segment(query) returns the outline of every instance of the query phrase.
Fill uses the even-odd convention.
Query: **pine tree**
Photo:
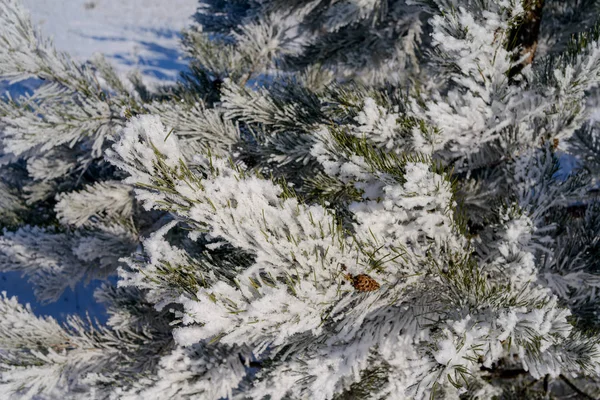
[[[38,315],[5,294],[0,298],[0,393],[4,398],[183,399],[438,399],[597,398],[600,394],[600,299],[600,204],[597,199],[600,61],[599,1],[539,0],[216,0],[201,2],[194,25],[182,35],[190,67],[175,86],[149,90],[137,74],[122,78],[100,57],[80,66],[34,29],[18,0],[0,0],[0,78],[14,82],[33,77],[42,83],[33,93],[0,101],[0,271],[17,270],[28,276],[40,301],[52,301],[78,282],[118,274],[118,285],[105,284],[94,294],[111,315],[106,325],[72,316],[65,324]]]

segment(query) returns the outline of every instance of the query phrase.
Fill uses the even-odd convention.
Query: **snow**
[[[389,150],[401,147],[394,143],[394,139],[397,135],[397,132],[400,128],[397,122],[399,115],[397,112],[389,112],[385,108],[378,105],[374,99],[369,97],[365,99],[363,109],[358,114],[355,119],[360,125],[353,134],[359,137],[368,137],[379,145],[384,145]]]
[[[103,54],[123,75],[135,68],[141,71],[147,83],[153,84],[174,81],[187,64],[179,50],[179,32],[190,24],[198,4],[198,0],[21,0],[30,11],[33,23],[40,28],[44,37],[52,37],[57,49],[64,51],[83,63],[98,53]],[[35,299],[31,285],[16,272],[0,274],[0,291],[5,290],[9,296],[18,296],[20,303],[30,303],[36,315],[51,315],[61,321],[70,313],[85,316],[86,312],[102,321],[106,321],[106,314],[103,306],[94,302],[93,291],[101,282],[95,281],[87,285],[80,283],[73,292],[68,289],[57,302],[46,305],[39,304]],[[37,86],[36,80],[29,80],[7,88],[4,82],[0,82],[0,91],[7,90],[13,95],[31,90]]]
[[[187,64],[178,51],[179,32],[190,24],[198,4],[198,0],[22,0],[25,6],[30,10],[32,19],[35,25],[41,28],[44,35],[53,37],[57,48],[67,52],[83,62],[97,53],[104,54],[122,73],[136,67],[148,78],[158,80],[172,80],[176,78],[178,71],[183,70]]]

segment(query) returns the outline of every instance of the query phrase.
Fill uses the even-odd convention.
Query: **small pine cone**
[[[352,282],[353,280],[353,285],[356,290],[360,292],[365,292],[374,291],[380,288],[379,283],[369,276],[365,274],[360,274],[353,277]]]

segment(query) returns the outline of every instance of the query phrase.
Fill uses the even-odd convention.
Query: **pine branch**
[[[0,393],[6,397],[80,395],[104,398],[261,399],[478,398],[552,396],[566,388],[588,397],[564,376],[585,376],[593,381],[600,369],[600,345],[593,330],[597,326],[600,208],[592,198],[593,176],[586,169],[565,171],[564,144],[576,131],[583,143],[569,148],[575,156],[593,155],[596,145],[592,127],[600,74],[599,29],[577,35],[562,56],[539,58],[552,43],[544,34],[547,14],[557,24],[553,0],[488,0],[484,1],[410,0],[362,1],[204,0],[183,42],[192,66],[176,86],[151,93],[137,76],[123,81],[103,59],[79,66],[38,35],[15,0],[0,0],[0,38],[8,45],[0,49],[0,76],[16,79],[34,75],[47,82],[30,96],[0,102],[0,190],[0,224],[12,225],[0,235],[0,269],[17,269],[30,276],[48,300],[82,277],[97,278],[118,270],[119,287],[103,286],[95,296],[109,308],[107,327],[70,318],[69,327],[38,317],[12,299],[4,299],[0,333]],[[561,376],[562,386],[550,384],[550,376]],[[573,13],[582,11],[584,2],[576,3]],[[41,226],[22,226],[31,220]]]

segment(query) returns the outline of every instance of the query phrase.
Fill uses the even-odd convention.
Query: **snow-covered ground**
[[[185,68],[186,64],[178,52],[178,35],[181,30],[188,26],[197,7],[198,0],[21,0],[29,8],[33,22],[39,26],[44,34],[53,37],[57,48],[68,52],[82,61],[88,59],[95,53],[103,53],[123,72],[133,67],[139,68],[147,77],[162,79],[175,79],[179,70]]]
[[[179,72],[187,67],[178,49],[178,33],[189,24],[197,6],[198,0],[21,0],[30,11],[32,19],[46,37],[53,37],[55,44],[58,49],[69,53],[77,59],[84,62],[96,53],[101,53],[114,64],[121,73],[125,74],[134,67],[142,72],[149,83],[166,82],[175,80]],[[95,303],[92,290],[101,283],[95,281],[85,287],[82,282],[75,291],[67,290],[58,302],[47,305],[36,303],[31,286],[16,273],[0,274],[0,291],[6,291],[9,296],[17,296],[22,303],[31,303],[33,311],[41,315],[51,315],[62,321],[69,314],[78,314],[84,316],[86,312],[102,321],[106,318],[103,307]],[[31,83],[10,88],[13,93],[28,87]],[[0,81],[0,89],[7,89]]]

